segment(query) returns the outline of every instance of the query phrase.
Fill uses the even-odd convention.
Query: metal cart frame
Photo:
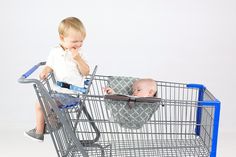
[[[102,88],[107,85],[110,76],[96,75],[97,68],[96,66],[92,74],[87,77],[88,81],[85,91],[78,96],[81,100],[79,105],[62,109],[58,108],[55,102],[50,95],[52,91],[51,85],[56,83],[53,74],[49,75],[47,79],[42,81],[28,78],[36,69],[45,64],[45,62],[41,62],[22,75],[18,81],[21,83],[33,83],[34,88],[44,113],[46,123],[49,127],[50,134],[52,138],[58,157],[77,157],[81,156],[86,157],[106,157],[117,156],[138,157],[150,156],[171,157],[175,156],[184,157],[190,157],[194,156],[207,157],[215,157],[217,149],[217,141],[219,124],[220,108],[220,101],[215,98],[203,85],[197,84],[189,84],[157,81],[158,93],[157,97],[161,98],[162,104],[147,123],[141,129],[129,129],[120,127],[117,123],[112,120],[112,113],[107,108],[104,102],[104,92]],[[58,121],[62,124],[62,128],[56,129],[50,125],[50,118],[52,115],[57,117]]]

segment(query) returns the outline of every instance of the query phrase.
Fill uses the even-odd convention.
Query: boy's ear
[[[63,35],[59,35],[61,41],[65,40],[64,39],[64,36]]]

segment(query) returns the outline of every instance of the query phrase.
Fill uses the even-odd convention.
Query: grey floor
[[[42,143],[33,141],[27,138],[23,135],[25,128],[21,127],[9,126],[5,126],[0,129],[0,156],[3,157],[57,157],[57,155],[52,142],[49,135],[45,136],[45,141]],[[232,132],[233,133],[220,133],[219,136],[218,150],[217,157],[230,157],[235,156],[236,152],[236,134]]]

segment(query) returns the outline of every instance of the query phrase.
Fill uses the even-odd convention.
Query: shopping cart
[[[80,100],[80,104],[59,109],[50,94],[52,91],[51,87],[55,80],[52,73],[46,80],[42,81],[26,78],[44,63],[39,63],[20,78],[18,82],[25,83],[33,83],[37,95],[44,111],[46,122],[49,127],[50,133],[57,153],[59,157],[112,157],[176,157],[216,157],[220,109],[220,101],[215,98],[203,85],[197,84],[188,84],[158,81],[156,82],[158,90],[157,94],[158,102],[152,102],[158,106],[150,112],[150,116],[143,121],[138,127],[129,127],[129,125],[123,125],[122,116],[131,124],[133,119],[128,118],[123,113],[124,106],[126,106],[131,102],[136,106],[141,106],[147,102],[138,102],[134,99],[122,100],[113,100],[112,98],[106,97],[103,88],[110,85],[112,80],[120,80],[124,82],[121,86],[127,87],[127,79],[131,81],[136,78],[96,75],[97,67],[94,69],[93,73],[86,78],[88,80],[85,90],[77,96]],[[58,121],[63,126],[56,130],[50,123],[50,115],[56,116]],[[133,108],[127,108],[128,112],[132,114]],[[118,108],[113,106],[119,103]],[[141,114],[140,114],[136,114],[139,119]]]

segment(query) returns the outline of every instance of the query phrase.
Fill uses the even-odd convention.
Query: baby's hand
[[[115,93],[113,89],[109,87],[105,87],[104,89],[105,93],[106,93],[110,95]]]

